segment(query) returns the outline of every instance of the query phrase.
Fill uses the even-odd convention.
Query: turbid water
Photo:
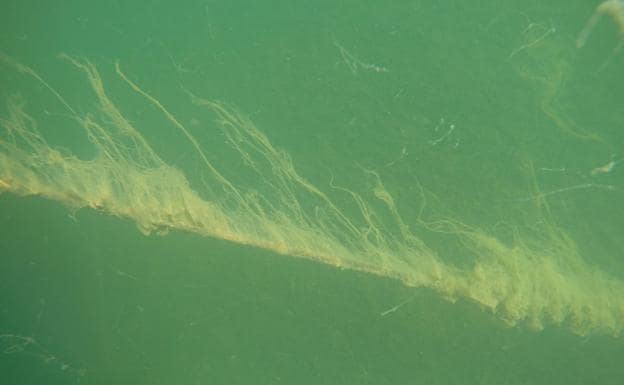
[[[624,277],[621,259],[624,182],[620,161],[624,155],[623,114],[618,107],[624,88],[618,78],[624,9],[620,1],[591,4],[492,3],[475,10],[462,3],[367,3],[263,4],[242,1],[225,4],[191,2],[170,8],[162,4],[57,5],[33,14],[25,2],[5,5],[1,63],[0,201],[3,215],[3,279],[6,290],[0,334],[3,368],[17,384],[44,380],[48,383],[551,383],[618,383],[624,319]]]

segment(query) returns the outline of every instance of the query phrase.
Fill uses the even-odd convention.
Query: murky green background
[[[237,1],[170,2],[5,1],[0,7],[0,49],[37,70],[83,112],[90,109],[87,82],[55,58],[59,52],[88,57],[110,79],[116,59],[127,74],[190,126],[207,123],[189,106],[186,91],[235,104],[279,147],[289,152],[299,172],[323,189],[333,179],[363,194],[371,188],[361,169],[377,170],[408,223],[421,215],[448,215],[507,239],[518,234],[540,240],[544,210],[535,204],[534,194],[545,194],[553,220],[573,238],[587,261],[623,278],[624,163],[592,175],[592,170],[624,157],[624,52],[613,54],[620,34],[609,16],[596,26],[582,50],[574,42],[599,2],[591,1],[412,1]],[[428,291],[407,288],[396,282],[180,232],[144,237],[131,222],[85,210],[72,213],[56,202],[4,194],[0,196],[0,336],[0,371],[10,384],[617,384],[624,378],[622,339],[603,335],[577,336],[555,325],[537,333],[521,325],[511,328],[471,303],[450,303]],[[180,166],[199,187],[198,163],[177,133],[117,83],[109,89],[132,121],[141,122],[144,134],[168,163]],[[471,263],[460,245],[430,236],[426,241],[453,264]],[[218,131],[201,136],[215,165],[238,167],[238,161],[221,157]],[[51,136],[82,156],[90,156],[70,130],[59,129]],[[420,185],[437,197],[424,207],[418,199]],[[380,315],[404,301],[409,302],[385,316]],[[255,184],[241,173],[239,183]]]

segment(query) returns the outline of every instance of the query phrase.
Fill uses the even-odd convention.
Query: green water
[[[201,158],[159,112],[115,79],[114,63],[118,61],[125,74],[192,129],[210,162],[228,171],[228,179],[241,190],[272,194],[274,185],[252,173],[210,119],[188,103],[188,92],[235,105],[280,149],[286,152],[299,173],[324,192],[360,228],[368,226],[356,202],[336,186],[357,192],[369,204],[386,239],[399,239],[400,227],[375,192],[370,170],[379,175],[406,225],[448,265],[468,270],[479,260],[478,249],[433,224],[448,217],[484,231],[504,243],[542,251],[557,250],[561,230],[587,266],[605,272],[607,279],[622,282],[624,213],[624,120],[622,71],[624,52],[614,52],[622,35],[610,14],[597,23],[581,49],[575,41],[600,2],[524,1],[470,2],[240,1],[225,2],[47,2],[9,1],[0,6],[0,51],[35,70],[81,114],[98,114],[85,77],[57,57],[60,52],[93,61],[128,121],[136,123],[165,163],[181,169],[200,197],[210,197]],[[10,384],[599,384],[622,384],[624,348],[618,326],[594,324],[579,332],[573,321],[545,322],[541,331],[522,317],[511,326],[508,317],[467,295],[452,296],[437,287],[408,287],[400,281],[174,229],[165,234],[142,235],[133,221],[86,208],[72,210],[65,201],[5,192],[0,197],[0,371]],[[0,86],[3,125],[2,142],[8,141],[6,99],[21,93],[49,146],[86,160],[94,156],[94,149],[57,99],[37,93],[46,87],[27,83],[14,72],[3,70]],[[318,203],[296,192],[304,211],[315,212]],[[591,291],[593,286],[579,281],[579,287]],[[565,266],[575,264],[556,254]]]

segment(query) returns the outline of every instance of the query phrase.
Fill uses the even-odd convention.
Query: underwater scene
[[[620,384],[624,382],[624,78],[624,1],[373,1],[58,1],[7,0],[0,7],[0,371],[9,384]]]

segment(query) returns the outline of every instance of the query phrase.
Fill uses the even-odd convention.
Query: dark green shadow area
[[[176,232],[163,236],[142,236],[131,223],[83,209],[70,219],[64,207],[39,199],[21,199],[3,194],[1,199],[3,256],[0,269],[3,295],[1,333],[33,338],[32,343],[16,348],[23,340],[3,338],[0,368],[13,383],[84,384],[251,384],[454,384],[520,383],[615,384],[624,373],[619,363],[624,347],[620,340],[607,337],[580,338],[558,328],[537,332],[510,327],[468,303],[451,304],[426,290],[409,289],[391,280],[346,271],[219,241]],[[396,311],[380,315],[407,300]]]

